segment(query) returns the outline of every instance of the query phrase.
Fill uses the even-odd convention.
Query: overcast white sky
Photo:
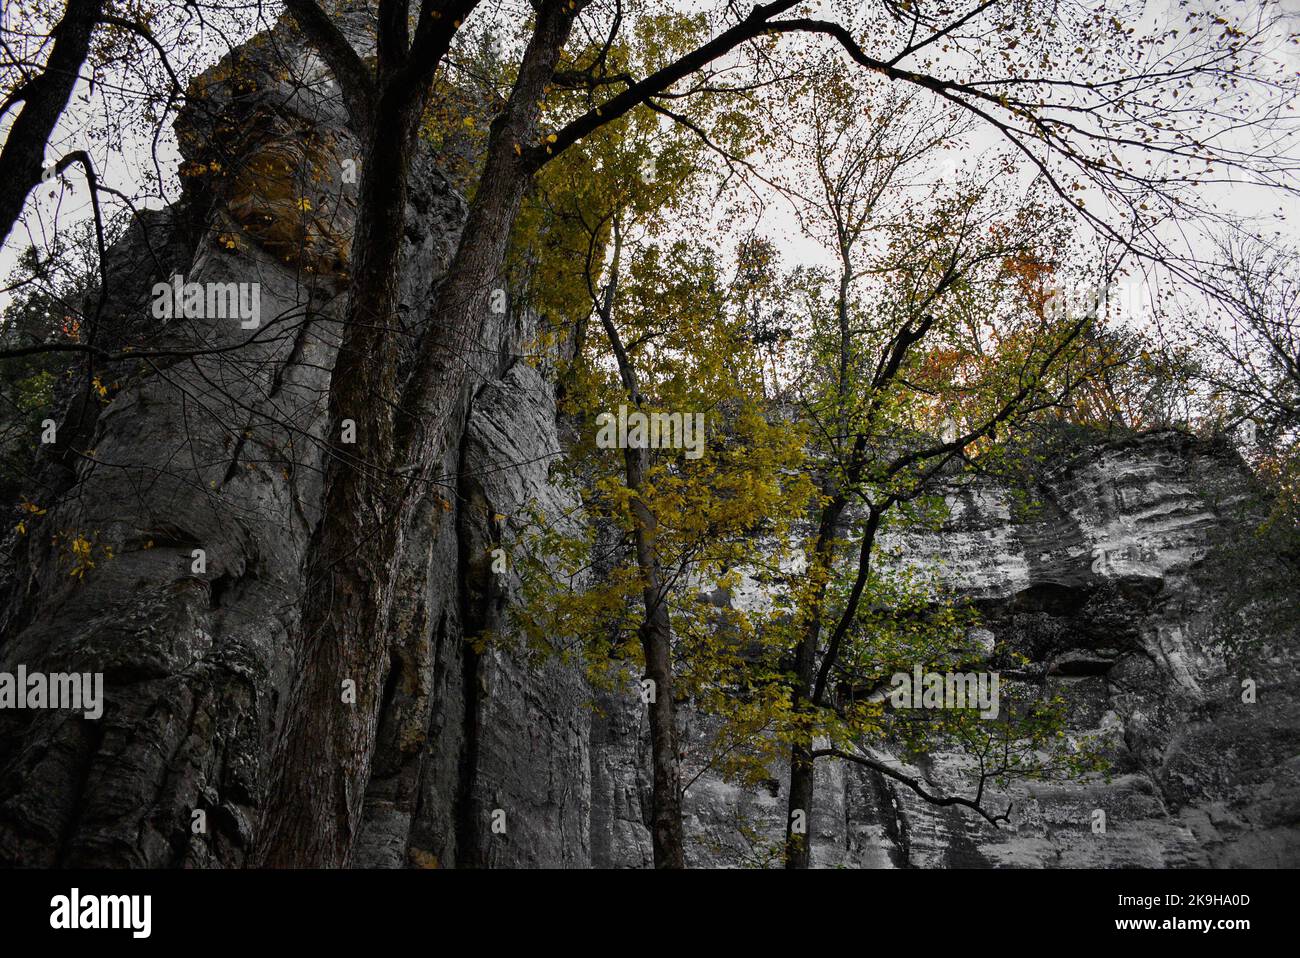
[[[130,130],[124,150],[106,155],[95,147],[94,128],[103,121],[97,114],[98,103],[82,83],[46,155],[51,161],[73,149],[86,148],[100,159],[102,181],[140,199],[143,205],[159,206],[159,198],[140,195],[141,172],[152,167],[151,150],[152,130]],[[79,176],[67,176],[62,183],[43,183],[29,199],[25,223],[17,226],[0,254],[0,279],[9,277],[20,249],[33,240],[43,245],[54,231],[89,215],[86,188]],[[1258,219],[1261,229],[1274,230],[1293,242],[1300,241],[1300,199],[1238,186],[1219,185],[1208,189],[1205,195],[1225,210]],[[823,260],[826,254],[809,238],[800,234],[796,220],[783,203],[773,197],[758,229],[776,241],[791,263]],[[968,138],[967,148],[954,156],[957,163],[976,164],[1005,145],[997,131],[982,126]],[[173,199],[177,190],[175,171],[178,159],[170,124],[159,145],[158,156],[167,178],[165,190]],[[1300,70],[1300,47],[1280,40],[1277,45],[1279,65],[1293,76]],[[1179,7],[1178,0],[1150,0],[1145,23],[1163,22]],[[192,47],[190,74],[200,65],[209,65],[219,54],[221,47],[211,43]],[[1293,29],[1300,29],[1300,0],[1281,0],[1293,23]],[[1218,0],[1217,8],[1245,9],[1254,4]],[[1216,9],[1215,0],[1192,0],[1193,4]],[[1140,289],[1129,288],[1125,293],[1136,300],[1144,296]],[[11,117],[0,119],[0,132],[6,132]],[[1283,148],[1292,155],[1297,153],[1294,140]],[[690,5],[715,10],[714,4],[700,2]],[[774,166],[781,166],[779,157],[766,158]],[[9,298],[0,292],[0,308]],[[692,229],[707,228],[704,224],[692,224]]]

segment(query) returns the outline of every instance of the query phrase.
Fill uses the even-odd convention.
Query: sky
[[[143,173],[153,167],[153,131],[144,128],[127,130],[120,150],[105,151],[94,131],[103,125],[104,91],[92,92],[83,80],[61,122],[46,155],[51,161],[73,149],[86,148],[99,160],[101,181],[136,197],[141,206],[160,206],[165,200],[142,193],[135,185],[145,180]],[[25,223],[16,227],[0,254],[0,277],[10,277],[21,247],[31,240],[46,242],[54,230],[88,218],[90,210],[84,181],[74,174],[55,182],[42,184],[29,199]],[[1300,200],[1235,184],[1221,184],[1206,189],[1203,195],[1218,210],[1257,220],[1261,229],[1274,230],[1284,240],[1300,244]],[[830,254],[802,231],[788,204],[760,185],[754,186],[768,201],[761,219],[752,224],[776,243],[788,263],[828,263]],[[980,171],[1006,145],[998,131],[979,123],[937,175],[941,180],[964,169]],[[189,41],[176,68],[184,80],[215,60],[225,46],[214,33],[191,29],[185,32]],[[158,139],[157,157],[164,174],[164,191],[173,198],[179,187],[174,173],[179,160],[170,123]],[[1134,24],[1139,27],[1170,24],[1180,5],[1177,0],[1152,0]],[[1151,294],[1145,280],[1135,276],[1115,292],[1137,312]],[[1293,77],[1300,71],[1300,46],[1279,41],[1276,54],[1279,67]],[[1300,0],[1280,0],[1295,30],[1300,30]],[[789,165],[781,155],[754,157],[757,166],[777,170]],[[1190,0],[1191,4],[1214,8],[1250,9],[1251,4]],[[712,223],[684,224],[684,229],[721,231],[719,218]],[[1277,147],[1293,156],[1300,155],[1293,139]],[[1018,182],[1006,181],[1005,189],[1023,189],[1029,180],[1022,174]],[[716,4],[692,0],[685,6],[700,9],[718,9]],[[1094,189],[1082,194],[1096,209],[1101,199]],[[1208,249],[1205,238],[1193,237],[1192,249]],[[12,116],[0,118],[0,133],[6,132]],[[823,3],[827,17],[834,13],[834,3]],[[7,303],[10,295],[0,292],[0,309]],[[274,11],[269,7],[261,22],[268,22]]]

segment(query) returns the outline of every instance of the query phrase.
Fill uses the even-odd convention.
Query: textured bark
[[[264,828],[265,847],[259,858],[267,865],[344,865],[357,832],[379,715],[388,650],[388,621],[396,555],[397,481],[393,471],[392,407],[396,399],[399,273],[417,110],[382,118],[378,125],[392,134],[374,138],[365,154],[344,338],[329,387],[330,455],[326,463],[324,508],[309,549],[300,638],[303,676],[289,705],[288,722]],[[355,424],[355,444],[342,442],[345,420]],[[352,682],[346,702],[343,683]]]
[[[408,525],[426,497],[438,498],[435,484],[447,449],[456,447],[470,391],[483,364],[495,365],[496,356],[482,356],[491,291],[501,280],[507,242],[530,176],[515,146],[533,138],[540,102],[573,22],[558,2],[543,8],[504,116],[494,124],[484,168],[452,267],[436,298],[409,389],[401,396],[400,408],[408,413],[395,423],[394,408],[398,408],[395,292],[414,129],[424,99],[396,97],[397,113],[384,115],[389,98],[381,92],[376,137],[367,154],[346,335],[330,392],[331,430],[345,418],[355,419],[364,455],[355,458],[339,447],[327,467],[324,515],[313,540],[303,612],[304,679],[294,700],[259,860],[271,865],[345,865],[358,832],[387,673],[391,583],[401,561]],[[356,704],[341,702],[342,682],[355,682]]]

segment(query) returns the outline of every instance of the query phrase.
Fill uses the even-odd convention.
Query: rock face
[[[931,806],[905,787],[855,765],[830,760],[819,767],[813,838],[814,863],[826,867],[1171,867],[1292,865],[1300,861],[1300,727],[1294,633],[1273,636],[1248,665],[1224,661],[1214,610],[1230,583],[1217,580],[1208,556],[1221,547],[1227,529],[1244,521],[1238,511],[1248,478],[1235,452],[1170,431],[1087,448],[1049,474],[1027,515],[1007,491],[987,484],[953,492],[948,519],[939,531],[885,543],[902,561],[941,566],[946,584],[980,603],[987,643],[1005,642],[1029,658],[1025,673],[1067,698],[1070,736],[1099,735],[1106,743],[1110,778],[1020,784],[990,800],[998,810],[1012,803],[1011,823],[995,828],[967,811]],[[589,691],[575,671],[551,659],[527,663],[498,648],[471,663],[480,695],[467,720],[473,781],[464,784],[469,836],[461,838],[461,864],[632,867],[650,866],[648,732],[638,699]],[[557,450],[549,389],[531,368],[516,365],[502,382],[483,389],[471,416],[465,463],[484,477],[463,500],[475,515],[509,515],[531,501],[560,516],[572,505],[546,478],[545,460]],[[766,786],[747,790],[705,772],[692,781],[685,802],[691,863],[702,867],[770,865],[784,830],[786,769],[774,766]],[[939,752],[920,768],[897,766],[940,792],[969,792],[963,758]],[[484,587],[486,615],[498,626],[508,592]],[[708,719],[686,710],[687,743],[708,736]],[[493,533],[467,530],[468,553],[477,555]],[[506,832],[491,832],[491,809],[505,812]],[[1243,702],[1242,680],[1256,684],[1256,702]]]
[[[108,340],[166,349],[242,347],[185,359],[157,355],[103,371],[115,387],[103,400],[65,396],[57,446],[41,460],[43,517],[7,542],[0,625],[0,670],[103,671],[107,705],[98,722],[67,711],[0,712],[0,865],[241,866],[250,853],[267,793],[268,763],[297,666],[291,643],[304,554],[320,505],[321,442],[355,197],[346,171],[356,147],[323,66],[280,26],[201,78],[178,130],[186,159],[184,200],[142,218],[112,252]],[[958,810],[935,808],[877,774],[834,761],[820,765],[812,840],[817,865],[858,867],[1279,864],[1300,863],[1300,709],[1296,700],[1295,632],[1274,636],[1247,676],[1223,660],[1211,613],[1230,582],[1214,581],[1204,560],[1234,519],[1231,495],[1247,478],[1231,455],[1171,432],[1083,450],[1047,477],[1036,513],[1021,515],[1008,492],[989,485],[955,491],[943,530],[896,543],[903,562],[942,563],[948,584],[980,603],[989,640],[1011,642],[1072,704],[1071,732],[1109,735],[1113,780],[1017,787],[1011,826],[997,830]],[[648,728],[637,698],[590,690],[579,662],[476,639],[504,629],[518,582],[494,552],[534,509],[575,523],[573,496],[551,481],[549,465],[562,453],[551,386],[538,370],[516,358],[532,320],[509,312],[490,326],[464,418],[463,440],[442,465],[456,486],[443,507],[431,505],[401,566],[390,673],[355,865],[375,867],[640,867],[650,865]],[[766,786],[747,791],[702,772],[685,795],[691,863],[704,866],[765,865],[784,828],[786,770],[774,767]],[[464,219],[465,202],[426,158],[417,164],[408,212],[402,323],[416,336]],[[232,320],[152,319],[151,286],[179,272],[190,282],[258,282],[262,322],[252,331]],[[940,790],[959,787],[960,759],[940,753],[912,773]],[[706,739],[709,719],[686,711],[686,742]],[[1241,702],[1241,679],[1256,680],[1257,704]],[[1094,810],[1106,812],[1106,833],[1093,833]]]
[[[1031,662],[1026,671],[1069,702],[1069,734],[1104,736],[1111,781],[1023,784],[991,800],[998,809],[1013,801],[1012,824],[996,829],[960,810],[934,808],[907,790],[853,766],[831,775],[826,820],[838,826],[822,837],[821,860],[870,863],[873,847],[883,848],[892,864],[913,866],[1158,867],[1295,864],[1300,861],[1300,706],[1297,700],[1295,623],[1284,633],[1263,637],[1258,656],[1225,662],[1218,608],[1226,592],[1245,584],[1225,580],[1212,557],[1224,548],[1227,533],[1243,528],[1247,479],[1235,453],[1170,430],[1085,449],[1047,476],[1033,514],[1017,519],[1010,494],[987,486],[968,488],[950,498],[950,516],[940,532],[894,543],[908,562],[940,565],[948,585],[979,602],[989,638],[1007,642]],[[910,770],[939,789],[960,788],[958,757],[938,753],[924,768]],[[1246,678],[1259,689],[1254,703],[1242,701]]]
[[[292,155],[306,178],[338,169],[352,142],[327,88],[294,83],[322,75],[319,63],[299,54],[280,75],[251,47],[196,83],[206,93],[178,119],[179,140],[188,162],[184,201],[135,224],[113,252],[108,316],[114,340],[171,350],[215,349],[192,359],[154,357],[101,372],[116,390],[101,403],[71,404],[44,467],[46,516],[13,546],[0,657],[4,669],[103,671],[107,708],[97,723],[61,712],[5,713],[0,741],[0,862],[21,864],[139,865],[239,863],[253,834],[266,776],[265,749],[294,666],[283,639],[293,620],[301,557],[316,509],[323,405],[337,332],[332,326],[340,284],[326,272],[303,275],[314,263],[315,226],[297,219],[282,229],[312,235],[301,260],[237,226],[236,204],[269,216],[272,207],[226,180],[223,172]],[[258,283],[260,325],[246,330],[237,319],[154,318],[152,286],[178,274],[191,283]],[[69,541],[89,541],[94,568],[70,576]],[[348,187],[339,185],[335,227],[345,235],[350,223]],[[207,836],[188,837],[195,810],[208,817]],[[281,173],[272,191],[299,189]],[[304,128],[320,138],[308,151]]]
[[[524,508],[533,506],[558,519],[574,512],[576,501],[549,481],[549,465],[560,453],[551,388],[536,370],[520,361],[476,393],[460,451],[456,554],[446,557],[445,573],[408,583],[445,608],[436,629],[414,632],[409,661],[403,652],[403,680],[386,715],[367,802],[367,825],[354,861],[361,866],[555,867],[586,866],[590,860],[590,694],[581,671],[554,655],[518,650],[501,642],[478,650],[472,641],[485,631],[503,630],[509,598],[517,584],[507,565],[504,574],[495,570],[497,543],[525,526]],[[455,601],[448,604],[438,590],[449,590]]]
[[[1246,674],[1223,659],[1213,609],[1230,583],[1216,581],[1205,560],[1239,518],[1239,497],[1222,493],[1248,485],[1236,453],[1172,431],[1087,448],[1048,476],[1029,515],[1020,516],[1008,491],[985,485],[953,493],[948,521],[935,533],[886,543],[907,562],[941,565],[948,585],[979,602],[988,643],[1007,642],[1030,659],[1026,671],[1070,702],[1069,734],[1103,736],[1111,766],[1109,779],[1021,784],[990,802],[999,809],[1012,802],[1012,822],[996,829],[965,810],[932,807],[908,789],[858,766],[832,761],[819,768],[813,839],[814,861],[827,867],[1179,867],[1295,864],[1300,858],[1300,730],[1294,634],[1274,636]],[[643,867],[650,865],[648,731],[638,700],[588,690],[577,669],[546,658],[530,662],[496,647],[481,656],[466,652],[466,719],[458,732],[469,780],[461,782],[456,864]],[[478,622],[501,627],[510,587],[484,573],[482,558],[499,538],[491,527],[533,502],[555,516],[569,513],[573,502],[547,480],[546,463],[559,449],[549,388],[532,368],[518,364],[475,399],[464,452],[462,553]],[[747,790],[706,773],[693,780],[685,798],[692,864],[704,867],[766,865],[784,830],[786,769],[774,766],[767,787]],[[968,789],[960,756],[939,753],[922,768],[902,768],[941,793]],[[447,807],[428,784],[411,835],[437,835]],[[686,711],[687,742],[707,736],[707,718]],[[1255,703],[1242,701],[1243,678],[1259,689]],[[492,832],[492,811],[504,813],[505,833]],[[452,860],[434,840],[428,854]],[[432,861],[407,848],[410,861]]]
[[[105,397],[65,396],[55,444],[37,463],[42,483],[31,495],[48,512],[7,543],[3,589],[0,671],[103,671],[106,703],[102,720],[56,710],[0,712],[0,864],[141,866],[242,864],[254,840],[265,798],[269,760],[296,667],[292,644],[304,551],[320,508],[325,412],[354,213],[356,145],[328,72],[293,33],[281,25],[242,47],[196,81],[178,125],[184,198],[170,209],[144,215],[110,253],[110,290],[100,347],[133,346],[143,358],[99,369]],[[414,168],[401,292],[402,324],[414,337],[421,333],[431,289],[448,262],[465,216],[465,204],[425,156]],[[432,523],[423,556],[413,549],[404,574],[422,573],[425,585],[401,611],[403,648],[454,650],[455,671],[436,674],[452,710],[460,690],[459,582],[455,534],[435,534]],[[255,328],[222,316],[157,318],[153,286],[177,275],[195,284],[256,283],[260,315]],[[498,370],[522,331],[505,315],[484,332],[484,376]]]

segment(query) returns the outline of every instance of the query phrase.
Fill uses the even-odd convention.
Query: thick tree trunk
[[[365,166],[346,334],[329,397],[334,457],[327,468],[324,513],[310,552],[309,580],[302,607],[303,679],[293,702],[258,859],[264,865],[345,866],[359,828],[389,660],[388,624],[392,601],[391,584],[403,550],[403,527],[425,496],[437,496],[437,473],[447,447],[456,441],[476,369],[496,366],[495,350],[485,350],[483,338],[492,292],[500,283],[509,236],[532,173],[517,148],[535,138],[539,105],[573,23],[560,4],[549,4],[541,14],[505,113],[494,123],[485,165],[448,278],[439,291],[410,382],[399,396],[396,348],[391,328],[396,312],[395,289],[415,116],[380,117]],[[343,419],[356,421],[356,449],[337,444]],[[352,682],[356,701],[344,702],[344,682]]]
[[[395,563],[396,485],[392,477],[393,411],[397,397],[397,291],[406,202],[418,110],[384,118],[376,128],[390,131],[372,140],[364,159],[345,332],[332,377],[329,399],[329,443],[323,512],[308,552],[300,631],[302,676],[289,709],[276,780],[266,812],[264,843],[258,858],[266,865],[344,865],[360,822],[365,783],[377,724],[387,657],[387,622]],[[343,441],[346,421],[355,425],[355,443]]]

